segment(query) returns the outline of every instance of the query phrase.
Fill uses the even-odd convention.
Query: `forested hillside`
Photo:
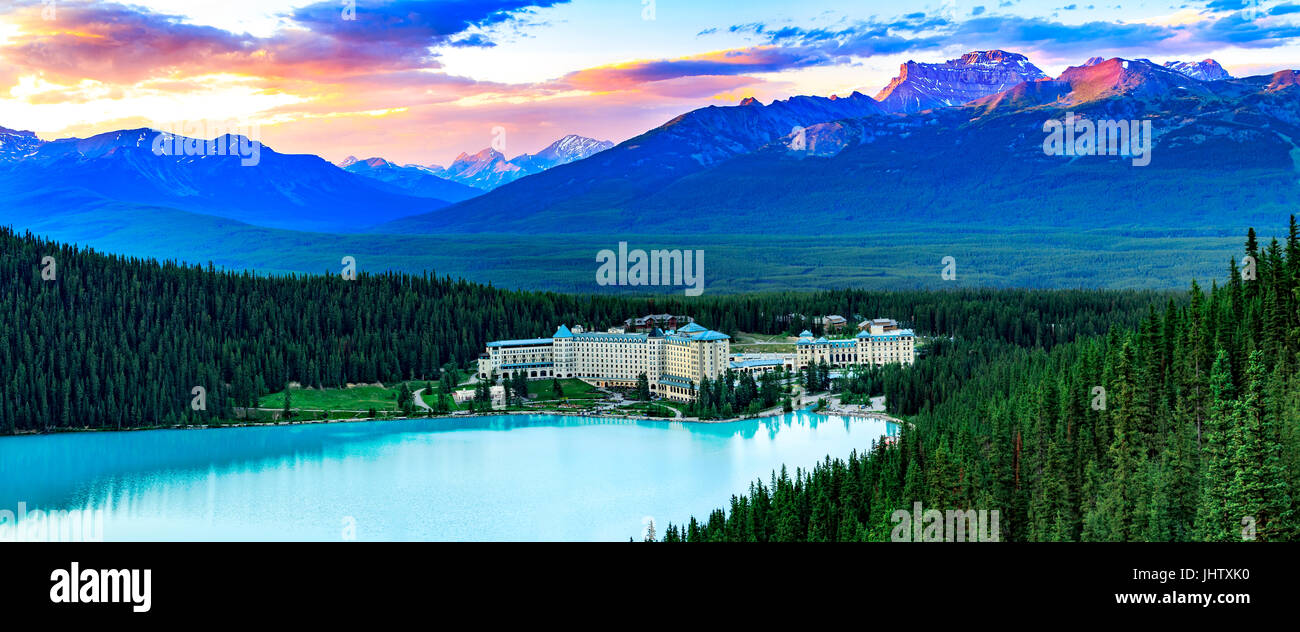
[[[777,333],[814,327],[811,318],[830,313],[897,318],[925,335],[952,336],[967,343],[952,360],[959,369],[908,374],[909,392],[954,392],[967,375],[1008,348],[1047,349],[1082,336],[1103,332],[1113,323],[1133,327],[1153,304],[1165,304],[1170,295],[1152,292],[983,290],[888,292],[840,291],[686,298],[563,295],[503,290],[429,275],[362,274],[353,282],[334,276],[265,277],[95,253],[5,230],[0,231],[0,432],[41,431],[74,428],[119,428],[198,423],[231,416],[233,407],[246,406],[289,382],[328,387],[364,382],[429,379],[448,361],[464,366],[476,359],[486,340],[550,335],[559,323],[604,328],[645,313],[686,313],[717,330]],[[196,411],[190,407],[196,385],[206,390],[207,409]]]
[[[1151,310],[1136,326],[1117,325],[1104,335],[1082,338],[1050,349],[1000,355],[974,373],[954,391],[910,391],[900,398],[903,412],[916,412],[894,446],[877,445],[844,461],[827,461],[809,471],[781,472],[708,516],[666,529],[666,541],[771,541],[888,540],[895,523],[890,514],[920,501],[926,508],[998,510],[1002,540],[1188,540],[1241,541],[1244,533],[1262,541],[1296,539],[1300,531],[1300,246],[1293,217],[1286,243],[1257,244],[1252,230],[1245,251],[1255,263],[1253,275],[1232,261],[1226,282],[1205,288],[1192,282],[1188,301]]]

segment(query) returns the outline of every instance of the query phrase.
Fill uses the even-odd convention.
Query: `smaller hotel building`
[[[854,338],[832,340],[822,337],[814,340],[811,332],[803,330],[796,345],[796,368],[801,369],[811,364],[819,364],[824,361],[833,368],[855,365],[881,365],[895,363],[910,365],[914,363],[915,357],[914,345],[915,337],[913,330],[900,328],[896,321],[889,319],[875,319],[859,324],[862,329]]]

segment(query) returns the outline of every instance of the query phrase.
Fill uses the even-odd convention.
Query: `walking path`
[[[412,394],[414,402],[417,406],[423,410],[432,410],[432,407],[428,405],[422,400],[421,393],[428,389],[424,388],[420,388],[422,389],[415,390]]]

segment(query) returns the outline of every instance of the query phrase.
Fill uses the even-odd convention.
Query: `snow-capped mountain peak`
[[[1048,77],[1023,55],[1000,50],[988,50],[971,52],[943,63],[923,63],[909,61],[901,65],[899,75],[875,97],[884,111],[911,113],[933,108],[959,105],[1001,92],[1021,83],[1043,79]]]
[[[568,163],[583,159],[614,146],[612,142],[599,140],[569,133],[536,154],[524,154],[508,160],[501,152],[487,147],[475,154],[461,153],[447,168],[431,165],[427,169],[441,177],[484,190],[490,190],[528,175],[538,173]]]
[[[1206,59],[1199,62],[1170,61],[1165,63],[1164,66],[1189,77],[1203,81],[1212,81],[1223,80],[1233,78],[1215,59]]]

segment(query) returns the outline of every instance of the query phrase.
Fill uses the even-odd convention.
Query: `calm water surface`
[[[30,510],[103,509],[105,540],[340,540],[353,533],[357,540],[624,540],[642,535],[646,518],[653,517],[660,533],[669,521],[679,524],[693,515],[701,518],[782,465],[808,468],[828,456],[843,457],[898,429],[884,421],[795,413],[781,417],[721,424],[709,424],[551,416],[515,416],[191,430],[85,433],[0,438],[0,509],[17,513],[20,501]]]

